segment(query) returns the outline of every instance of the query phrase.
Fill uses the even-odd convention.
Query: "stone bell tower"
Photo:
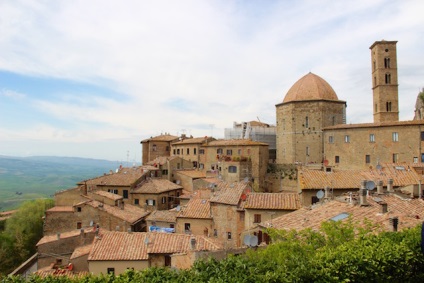
[[[377,41],[370,47],[371,51],[372,71],[373,109],[374,123],[384,122],[399,121],[398,90],[397,54],[396,49],[397,41],[387,41],[383,40],[381,41]]]

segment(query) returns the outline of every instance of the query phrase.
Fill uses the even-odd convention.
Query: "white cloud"
[[[26,96],[26,95],[22,93],[17,92],[12,90],[6,89],[1,89],[0,92],[0,96],[6,97],[15,100],[21,100],[27,97]]]
[[[132,135],[149,136],[165,132],[177,133],[184,129],[196,136],[210,135],[214,124],[213,135],[222,136],[224,127],[231,127],[233,121],[260,119],[265,122],[275,123],[275,104],[280,103],[288,90],[300,77],[311,71],[322,77],[332,85],[341,99],[348,102],[348,122],[370,122],[372,118],[372,96],[369,46],[377,39],[398,40],[398,61],[401,117],[410,119],[418,90],[422,85],[424,55],[419,47],[424,45],[424,18],[419,14],[424,5],[421,1],[266,1],[235,2],[231,1],[129,1],[123,3],[114,1],[32,1],[5,1],[0,3],[0,69],[21,74],[66,79],[106,86],[121,94],[121,98],[102,97],[88,92],[82,99],[77,99],[71,90],[64,90],[61,99],[53,101],[40,97],[34,99],[33,107],[73,127],[63,129],[44,123],[39,131],[23,133],[22,138],[33,135],[47,139],[84,141],[84,137],[97,138],[128,138]],[[19,136],[20,128],[14,135]]]

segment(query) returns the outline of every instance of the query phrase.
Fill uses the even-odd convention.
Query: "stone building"
[[[191,169],[195,169],[199,168],[199,152],[202,144],[215,140],[214,138],[205,136],[206,137],[192,138],[184,138],[179,141],[175,142],[171,144],[172,155],[180,157],[187,161],[191,163]],[[190,168],[188,167],[183,167],[177,169]]]
[[[424,120],[404,121],[399,121],[398,96],[398,83],[396,49],[396,41],[384,41],[377,41],[370,47],[371,51],[373,90],[373,104],[374,122],[372,123],[329,126],[324,129],[324,140],[325,164],[332,167],[341,168],[361,169],[374,167],[381,163],[412,163],[424,162]]]
[[[207,172],[207,176],[212,176],[219,177],[228,182],[234,182],[244,180],[248,180],[252,182],[255,190],[260,191],[266,190],[265,177],[269,160],[268,144],[249,140],[237,139],[239,140],[217,140],[202,144],[200,151],[200,168]]]
[[[344,124],[346,120],[345,114],[346,102],[338,99],[337,95],[331,86],[322,78],[312,73],[309,73],[297,81],[288,91],[282,103],[276,105],[277,127],[277,158],[276,162],[279,164],[310,163],[322,163],[324,154],[323,141],[323,128],[329,126],[340,124]]]
[[[209,237],[212,229],[213,219],[211,212],[210,205],[210,201],[206,199],[195,198],[191,198],[186,205],[182,206],[181,207],[176,220],[176,233],[199,235],[203,235]]]
[[[163,156],[171,156],[171,143],[174,142],[179,141],[179,137],[175,136],[166,133],[158,136],[153,137],[141,141],[142,147],[142,164],[144,165],[158,157]]]

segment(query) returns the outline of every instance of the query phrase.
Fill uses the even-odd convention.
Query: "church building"
[[[424,162],[424,120],[418,119],[411,121],[399,121],[398,84],[396,41],[384,41],[377,41],[370,47],[371,51],[373,107],[374,122],[359,124],[346,124],[345,110],[347,102],[339,100],[336,94],[329,84],[323,79],[314,74],[309,73],[294,84],[285,97],[283,102],[276,105],[277,110],[277,163],[281,164],[294,163],[302,164],[321,163],[327,168],[348,169],[357,169],[372,168],[381,163],[415,163]]]

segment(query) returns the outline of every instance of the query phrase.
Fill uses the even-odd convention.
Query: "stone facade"
[[[398,84],[397,61],[396,41],[386,41],[377,41],[370,47],[371,51],[373,94],[373,108],[374,123],[382,122],[399,121],[398,93]]]
[[[246,140],[216,140],[202,145],[203,150],[200,154],[200,166],[207,174],[210,173],[216,177],[220,176],[226,181],[223,177],[224,173],[227,177],[231,177],[238,176],[239,180],[243,180],[247,176],[252,181],[254,189],[257,191],[265,191],[266,188],[265,177],[269,160],[268,144]],[[241,172],[241,169],[248,169],[251,168],[251,172]],[[246,161],[251,163],[247,166],[243,165]],[[232,174],[237,173],[236,176]]]
[[[219,203],[211,203],[211,209],[213,217],[213,228],[211,236],[219,240],[224,243],[224,248],[232,248],[241,246],[241,239],[240,235],[244,230],[245,226],[244,224],[245,212],[236,206]]]
[[[349,169],[361,169],[375,167],[379,163],[416,163],[424,161],[424,120],[386,123],[342,125],[331,127],[325,129],[324,137],[325,163],[334,168]]]
[[[142,145],[142,164],[144,165],[158,157],[165,156],[171,156],[171,143],[174,142],[179,141],[179,137],[168,134],[163,134],[158,136],[149,138],[144,140],[140,142]]]
[[[190,168],[195,169],[199,168],[199,151],[203,143],[208,142],[215,140],[214,138],[210,137],[204,137],[200,138],[191,138],[183,139],[180,141],[172,143],[171,147],[173,156],[177,156],[186,160],[190,163],[190,167],[185,167],[180,169]]]
[[[346,103],[343,101],[312,100],[310,101],[294,101],[277,105],[277,164],[289,164],[300,163],[304,164],[313,163],[322,163],[323,159],[323,128],[332,125],[343,124],[345,120],[345,111]]]

